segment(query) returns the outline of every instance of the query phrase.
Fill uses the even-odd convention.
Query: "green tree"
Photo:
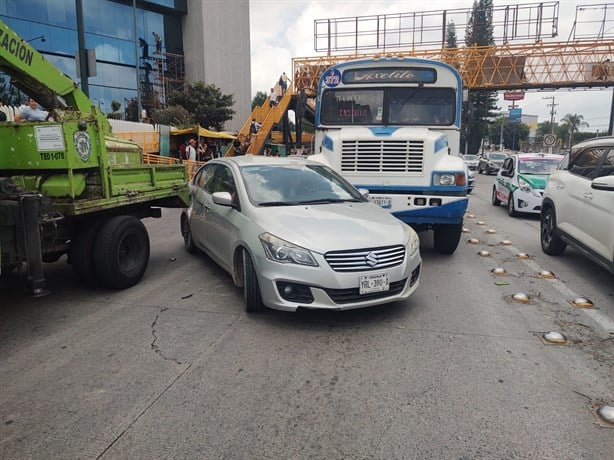
[[[268,96],[268,94],[267,93],[262,91],[258,91],[252,101],[251,108],[253,111],[255,107],[260,106],[264,103]]]
[[[503,135],[503,147],[512,150],[520,150],[520,144],[528,139],[530,132],[529,127],[523,123],[510,123],[509,118],[507,117],[499,117],[492,123],[489,140],[491,144],[500,145],[501,139],[501,132]]]
[[[231,107],[234,105],[234,95],[224,95],[219,88],[212,84],[206,84],[201,81],[188,83],[185,85],[183,91],[175,91],[170,94],[168,100],[168,106],[180,106],[187,110],[195,121],[202,127],[215,130],[222,130],[226,121],[231,120],[235,112]]]
[[[577,114],[566,114],[561,120],[566,131],[567,136],[568,140],[568,147],[571,147],[574,143],[574,135],[578,132],[580,127],[589,127],[588,123],[584,121],[583,115]]]
[[[154,110],[152,114],[152,121],[157,124],[171,125],[180,128],[192,126],[195,124],[195,121],[188,111],[184,108],[180,106],[167,106],[166,108]]]
[[[476,154],[479,150],[483,140],[488,135],[488,118],[492,118],[495,114],[497,100],[496,91],[472,90],[469,94],[469,100],[465,106],[463,128],[461,132],[461,143],[466,146],[465,153]],[[465,38],[465,46],[485,46],[494,45],[493,27],[492,23],[493,9],[492,0],[476,0],[473,5],[472,12],[466,27]]]
[[[446,29],[446,36],[445,49],[443,54],[444,56],[444,61],[457,69],[461,68],[457,58],[458,50],[457,36],[456,31],[456,27],[454,21],[452,21],[447,24]]]

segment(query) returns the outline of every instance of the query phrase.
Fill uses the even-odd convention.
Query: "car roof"
[[[219,163],[234,164],[239,167],[249,165],[303,165],[307,164],[322,165],[322,163],[308,159],[308,157],[296,155],[281,157],[275,157],[260,155],[249,155],[215,158],[208,163]]]
[[[603,137],[598,137],[586,140],[574,145],[572,148],[573,149],[590,146],[612,146],[614,143],[614,136],[601,136]]]
[[[519,160],[530,159],[536,159],[540,158],[549,159],[557,159],[562,160],[564,157],[564,155],[557,154],[539,153],[521,153],[516,155],[516,156]]]

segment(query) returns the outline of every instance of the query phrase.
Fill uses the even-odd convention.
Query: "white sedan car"
[[[232,276],[235,285],[243,288],[245,309],[250,312],[259,311],[265,306],[275,309],[293,311],[299,308],[343,310],[371,306],[404,299],[414,292],[419,283],[421,261],[418,236],[415,231],[369,200],[333,170],[318,162],[299,157],[269,157],[248,155],[240,157],[226,157],[212,160],[199,170],[192,181],[190,207],[181,214],[181,228],[186,248],[190,252],[202,250]]]
[[[516,216],[519,212],[540,214],[543,194],[549,175],[560,163],[563,158],[562,155],[538,153],[523,153],[510,156],[505,159],[496,177],[492,192],[492,204],[497,207],[502,203],[506,204],[509,216]]]

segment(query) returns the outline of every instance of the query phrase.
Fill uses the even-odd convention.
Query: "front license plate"
[[[391,197],[389,196],[371,196],[371,200],[376,204],[381,207],[387,209],[391,208]]]
[[[375,274],[360,276],[359,279],[359,294],[361,295],[370,293],[388,291],[389,289],[389,278],[388,273],[383,273],[381,274]]]

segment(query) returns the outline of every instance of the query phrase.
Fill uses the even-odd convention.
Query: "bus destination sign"
[[[436,70],[431,68],[408,68],[404,68],[354,69],[346,70],[343,74],[343,82],[346,84],[362,84],[395,83],[435,83],[437,78]]]

